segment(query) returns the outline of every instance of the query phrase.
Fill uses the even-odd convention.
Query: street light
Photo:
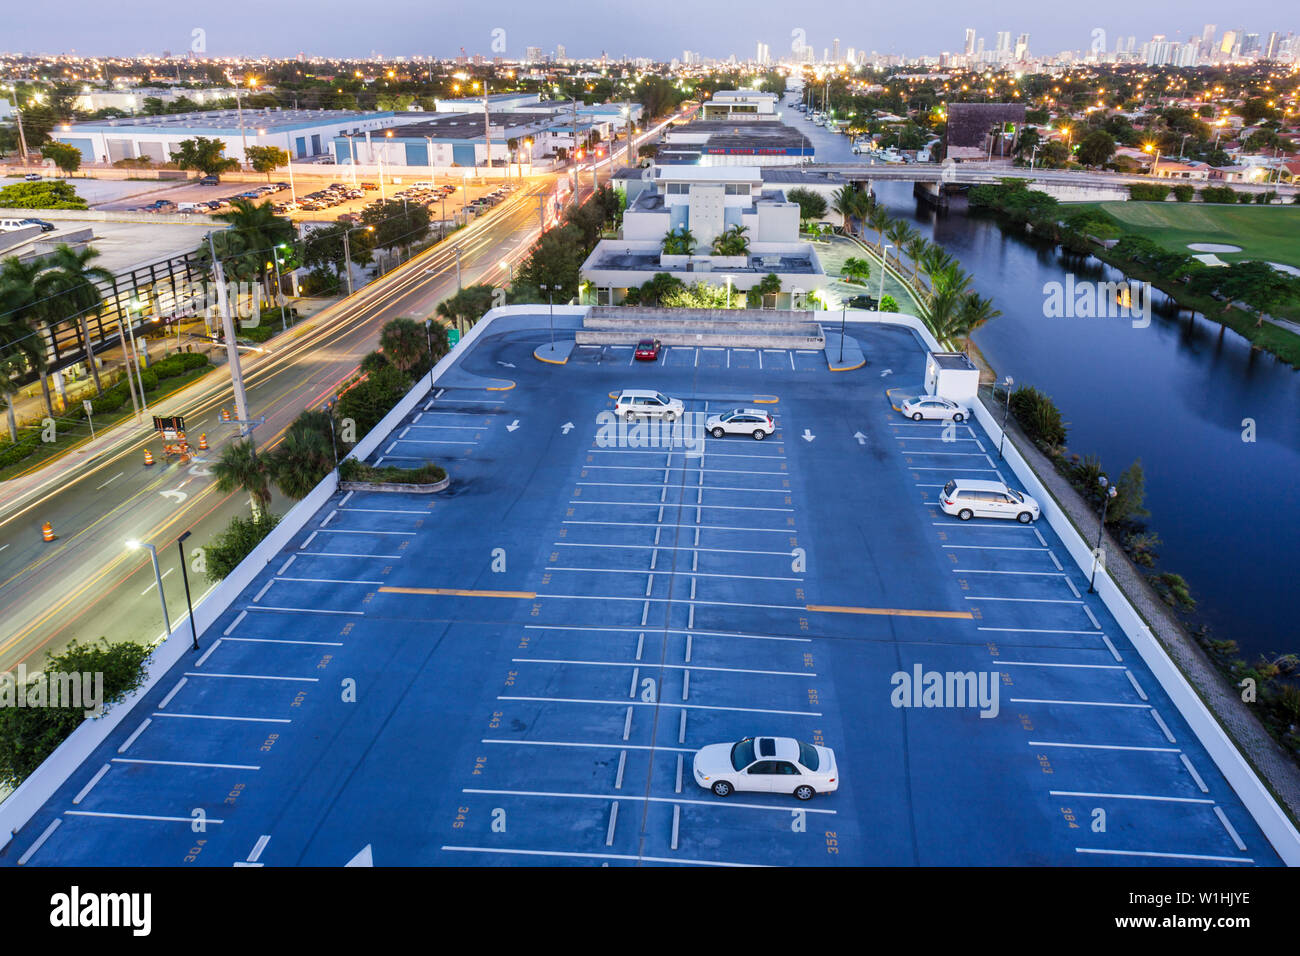
[[[539,288],[548,294],[550,334],[551,338],[551,351],[554,352],[555,346],[553,318],[553,291],[561,291],[562,287],[558,284],[548,286],[547,284],[540,284]]]
[[[287,248],[287,244],[281,243],[272,247],[272,251],[275,264],[276,276],[276,295],[280,308],[282,320],[282,331],[287,330],[287,322],[282,285],[281,266],[279,255],[280,248]]]
[[[159,596],[162,608],[165,626],[168,637],[172,634],[168,615],[156,548],[153,545],[135,540],[130,540],[126,542],[128,548],[136,550],[142,547],[146,548],[150,551]]]
[[[999,460],[1003,459],[1003,448],[1005,440],[1006,428],[1009,416],[1009,408],[1011,393],[1011,389],[1014,384],[1014,380],[1010,376],[1006,376],[1003,382],[1001,383],[1005,393],[1005,399],[1004,414],[999,442]]]
[[[351,232],[360,229],[370,232],[374,231],[374,226],[362,226],[358,225],[345,230],[343,236],[348,294],[353,294],[352,264],[350,256],[350,248],[349,237]]]
[[[883,244],[881,256],[881,271],[877,304],[877,312],[881,311],[881,306],[883,299],[883,287],[886,270],[887,256],[887,250],[892,248],[892,244]]]
[[[186,563],[186,556],[183,544],[186,539],[191,536],[191,531],[187,530],[180,535],[177,541],[188,611],[193,641],[193,650],[199,650],[198,638],[188,579]]]
[[[1109,502],[1117,496],[1117,488],[1111,484],[1105,475],[1100,475],[1097,480],[1103,494],[1103,501],[1096,545],[1093,556],[1093,564],[1088,593],[1096,593],[1095,584],[1095,579],[1098,567],[1105,520]]]
[[[508,270],[509,280],[509,284],[513,287],[513,263],[507,259],[503,259],[500,264],[504,268]]]

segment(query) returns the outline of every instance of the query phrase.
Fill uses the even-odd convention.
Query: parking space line
[[[194,667],[202,667],[206,661],[224,641],[220,638],[211,644],[195,663]]]
[[[351,513],[371,513],[394,514],[408,514],[426,516],[429,514],[429,510],[403,509],[354,508],[341,508],[337,509]]]
[[[966,596],[964,600],[973,601],[989,601],[1023,603],[1046,603],[1076,605],[1084,605],[1084,602],[1076,600],[1056,599],[1017,598],[1007,597],[981,596]]]
[[[624,522],[566,519],[562,524],[607,526],[616,527],[656,527],[669,529],[692,528],[699,528],[703,530],[713,530],[736,531],[759,533],[772,533],[786,535],[796,535],[797,531],[794,527],[769,529],[761,528],[726,526],[709,526],[693,524],[649,522]]]
[[[86,785],[71,801],[73,805],[79,805],[82,801],[111,768],[111,764],[105,763]]]
[[[53,833],[62,823],[62,819],[56,819],[46,828],[32,845],[18,860],[18,865],[25,865],[31,858],[43,845]]]
[[[751,640],[765,640],[804,643],[812,643],[812,638],[785,636],[750,634],[741,632],[705,631],[693,629],[689,631],[675,628],[655,628],[665,634],[690,634],[696,636],[724,637]],[[542,630],[610,632],[621,633],[642,633],[645,627],[612,627],[569,625],[525,625],[525,629]]]
[[[228,641],[237,642],[267,643],[274,644],[321,646],[334,646],[339,647],[344,646],[343,642],[331,641],[314,641],[279,639],[258,638],[227,638]]]
[[[169,693],[163,699],[158,706],[160,710],[165,709],[168,704],[175,696],[188,682],[188,678],[182,677]]]
[[[605,487],[661,488],[663,483],[610,482],[577,481],[576,486]],[[709,485],[703,486],[704,490],[715,491],[730,491],[750,493],[789,494],[789,489],[764,489]]]
[[[618,800],[633,800],[667,804],[678,803],[707,806],[720,809],[755,809],[790,814],[789,806],[777,806],[716,800],[671,798],[629,794],[617,795]],[[539,791],[523,791],[496,789],[484,789],[464,788],[461,793],[482,795],[538,797],[572,799],[615,800],[615,796],[607,794],[590,794],[567,792]],[[837,815],[837,811],[833,809],[808,807],[802,804],[797,808],[802,812],[826,815]]]
[[[661,465],[657,466],[613,465],[603,465],[587,464],[582,466],[586,470],[640,470],[656,472],[667,471],[693,471],[697,469],[707,474],[729,474],[783,477],[788,478],[790,473],[783,471],[758,471],[735,469],[726,469],[700,468],[700,466],[685,466]]]
[[[1223,856],[1166,852],[1087,848],[1076,848],[1077,853],[1157,858],[1252,864],[1256,862],[1251,858],[1242,857],[1238,858]]]
[[[385,535],[408,536],[416,536],[418,532],[394,531],[370,530],[359,530],[334,528],[325,533],[332,534],[372,534]],[[314,536],[318,532],[312,532]],[[303,547],[307,546],[305,541]]]
[[[268,611],[294,613],[314,613],[355,616],[364,616],[364,612],[347,610],[332,610],[309,607],[281,607],[277,606],[249,605],[248,610]]]
[[[787,581],[799,582],[805,580],[801,577],[752,575],[713,573],[692,571],[688,572],[683,571],[677,572],[667,571],[660,574],[690,574],[694,577],[705,577],[748,580]],[[555,571],[597,573],[632,574],[645,574],[646,571],[639,569],[603,568],[584,568],[551,566],[546,570]]]
[[[1147,695],[1139,684],[1137,680],[1130,670],[1125,669],[1125,674],[1131,684],[1136,692],[1143,701],[1149,700],[1148,699]]]
[[[1185,753],[1180,754],[1181,761],[1197,785],[1201,792],[1208,793],[1209,789]]]
[[[241,722],[256,722],[286,724],[292,723],[290,719],[281,718],[199,714],[161,713],[153,713],[153,717],[168,717],[180,719],[192,719]]]
[[[634,701],[630,703],[624,700],[610,700],[578,698],[539,697],[529,696],[498,695],[497,699],[525,702],[544,703],[564,703],[626,706],[630,709],[638,706],[659,707],[659,701]],[[745,713],[753,713],[795,716],[807,716],[818,717],[823,716],[822,712],[756,708],[734,707],[714,705],[688,704],[691,709]]]
[[[994,627],[980,626],[978,631],[1013,633],[1039,633],[1096,636],[1104,636],[1098,631],[1089,631],[1062,629],[1038,629],[1011,627]]]
[[[64,815],[85,816],[103,818],[134,820],[157,822],[172,822],[192,824],[195,820],[191,817],[181,817],[120,813],[65,810]],[[225,820],[208,817],[204,819],[205,825],[223,824]]]
[[[1170,743],[1176,742],[1176,739],[1172,732],[1153,706],[1150,710],[1151,715]]]
[[[723,504],[702,504],[696,503],[692,507],[720,510],[739,510],[793,513],[795,509],[783,507],[746,506]],[[574,505],[648,507],[663,507],[659,502],[652,502],[600,501],[596,500],[570,499],[569,504]]]
[[[1012,661],[999,659],[998,664],[1005,665],[1051,667],[1089,669],[1100,669],[1123,670],[1122,665],[1111,665],[1091,664],[1048,662]]]
[[[758,669],[738,668],[683,664],[661,663],[660,668],[667,669],[689,671],[695,670],[728,673],[756,674],[771,676],[816,677],[817,673],[805,671],[794,672]],[[601,660],[555,659],[537,658],[511,658],[513,663],[623,667],[630,667],[639,672],[639,665],[634,662],[625,662]]]
[[[479,743],[490,744],[528,746],[542,746],[565,747],[589,749],[652,750],[659,750],[680,751],[684,753],[694,753],[699,748],[679,748],[662,745],[635,745],[623,742],[611,743],[550,741],[542,741],[527,739],[516,740],[495,738],[481,739]]]
[[[973,619],[973,613],[961,611],[936,611],[916,609],[906,609],[817,605],[807,605],[802,609],[813,612],[853,614],[879,616],[918,617],[956,619]]]
[[[306,557],[360,558],[383,559],[400,559],[404,555],[396,554],[377,554],[355,553],[311,552],[299,552]]]
[[[391,593],[421,595],[501,598],[532,599],[538,597],[537,593],[529,591],[512,591],[478,590],[447,588],[422,588],[386,586],[378,588],[381,593]]]
[[[229,635],[244,619],[247,615],[247,610],[242,610],[232,623],[227,627],[223,633],[225,635]]]
[[[1104,633],[1100,635],[1103,641],[1114,658],[1117,662],[1122,661],[1122,657],[1108,637]]]
[[[384,583],[383,581],[358,579],[322,579],[291,577],[278,577],[273,580],[293,582],[314,583],[339,583],[369,585],[379,585]]]
[[[1026,547],[1002,546],[962,545],[950,545],[946,544],[941,546],[944,550],[962,549],[966,549],[986,551],[1044,551],[1049,550],[1044,548]]]
[[[944,521],[932,521],[932,525],[945,527],[951,529],[1023,532],[1026,527],[1016,522],[1001,525],[984,523],[980,524],[973,524],[969,522],[964,522],[959,519]]]
[[[1149,709],[1149,705],[1130,703],[1053,699],[1033,699],[1011,698],[1008,702],[1031,704],[1062,705],[1092,706],[1126,708],[1144,708]]]
[[[1029,576],[1067,577],[1064,573],[1050,572],[1020,571],[974,569],[968,568],[966,569],[951,569],[953,573],[984,574],[1018,575]]]
[[[1051,790],[1048,795],[1057,796],[1102,798],[1147,801],[1213,805],[1214,801],[1210,799],[1154,795],[1090,792],[1062,791]]]
[[[696,600],[669,597],[661,598],[646,598],[631,596],[578,594],[559,594],[538,592],[534,597],[570,600],[611,601],[626,601],[665,604],[679,604],[692,607],[696,605],[724,607],[740,607],[761,610],[788,610],[799,611],[809,609],[804,606],[792,605],[759,604],[747,602],[735,602]],[[931,616],[926,611],[917,616]],[[968,613],[965,617],[972,617]]]
[[[1241,839],[1237,832],[1230,823],[1221,807],[1215,805],[1214,812],[1228,833],[1238,850],[1244,851],[1247,849],[1246,845]]]
[[[1035,741],[1026,741],[1029,746],[1108,750],[1149,752],[1178,753],[1182,752],[1177,748],[1169,748],[1125,745],[1097,744],[1091,744],[1075,742],[1057,742]]]
[[[271,675],[201,672],[185,672],[186,677],[201,677],[235,679],[270,680],[293,682],[319,682],[319,678],[296,677]]]
[[[443,845],[440,850],[454,852],[495,853],[544,857],[614,860],[654,863],[668,863],[726,867],[764,867],[768,864],[758,864],[690,859],[675,857],[665,858],[640,855],[568,851],[553,851],[511,848],[460,846]]]
[[[1085,612],[1093,625],[1099,630],[1102,628],[1096,617],[1088,606],[1084,604]]]
[[[229,769],[259,771],[261,767],[257,765],[249,765],[218,763],[182,761],[159,760],[130,758],[112,758],[112,762],[117,763],[201,768],[218,769]]]
[[[145,718],[132,734],[119,746],[118,753],[124,753],[135,741],[151,724],[151,718]]]

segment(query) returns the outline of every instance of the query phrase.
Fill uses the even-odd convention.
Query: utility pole
[[[486,168],[485,181],[487,174],[490,174],[492,166],[491,148],[490,125],[490,114],[489,105],[488,82],[485,76],[483,82],[484,124],[486,149],[485,164]]]
[[[208,243],[213,265],[214,275],[217,286],[218,305],[220,310],[237,416],[246,421],[249,417],[232,315],[230,310],[222,265],[216,253],[213,233],[208,233]],[[247,433],[241,425],[241,437]]]
[[[572,143],[570,151],[570,160],[573,165],[573,191],[576,196],[579,186],[577,164],[578,139],[577,126],[577,101],[575,96],[571,100],[572,118]]]
[[[16,124],[18,133],[23,164],[25,165],[27,161],[27,147],[22,119],[22,110],[19,101],[19,91],[16,82],[13,86],[15,114]]]
[[[238,87],[236,92],[238,123],[241,136],[243,152],[241,159],[241,168],[246,167],[248,163],[247,150],[248,146],[242,111],[242,87]]]

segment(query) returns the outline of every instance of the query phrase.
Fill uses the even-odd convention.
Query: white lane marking
[[[295,554],[289,556],[288,560],[284,563],[277,573],[277,575],[283,575],[284,573],[296,559],[297,555]]]
[[[1235,846],[1240,850],[1245,851],[1247,847],[1229,821],[1221,807],[1215,805],[1214,812],[1227,831],[1233,841]]]
[[[772,529],[728,526],[711,526],[675,523],[660,524],[655,522],[620,522],[566,519],[563,524],[608,526],[619,527],[661,527],[670,529],[677,528],[693,528],[697,527],[708,530],[742,531],[760,533],[770,533],[796,535],[796,528],[776,528]]]
[[[201,667],[211,655],[222,643],[222,639],[218,639],[212,644],[198,660],[195,665],[197,667]]]
[[[648,603],[680,604],[693,608],[698,605],[728,607],[739,607],[760,610],[786,610],[807,611],[806,605],[773,605],[744,602],[729,602],[698,600],[678,598],[646,598],[631,596],[545,593],[538,592],[536,596],[541,598],[599,601],[644,601]]]
[[[789,494],[789,489],[767,489],[709,485],[703,488],[707,491],[725,491],[751,493]],[[609,482],[600,482],[580,481],[575,484],[582,486],[653,488],[662,488],[662,483]]]
[[[396,559],[400,559],[404,555],[396,554],[375,554],[353,553],[319,552],[300,552],[305,556],[312,556],[342,558]]]
[[[166,707],[175,696],[187,683],[187,678],[182,677],[172,690],[165,696],[158,706],[161,711]]]
[[[1049,704],[1110,707],[1129,708],[1142,708],[1149,709],[1149,705],[1128,703],[1053,699],[1031,699],[1011,698],[1009,702],[1032,704]]]
[[[589,859],[682,864],[725,867],[764,867],[769,864],[759,864],[691,859],[676,857],[663,858],[638,855],[565,851],[551,851],[511,848],[443,845],[440,850],[452,852],[459,852],[518,855],[570,859]]]
[[[79,793],[72,800],[72,805],[79,805],[82,801],[110,769],[112,764],[106,763],[102,767]]]
[[[1087,848],[1076,848],[1076,853],[1084,853],[1140,857],[1148,857],[1170,859],[1196,860],[1251,864],[1255,863],[1252,858],[1242,857],[1238,858],[1223,856],[1191,854],[1151,851],[1123,850]]]
[[[283,577],[276,580],[305,583],[339,583],[369,585],[382,585],[387,582],[379,580],[349,579],[321,579],[294,577]]]
[[[697,800],[683,799],[679,797],[668,798],[629,794],[619,794],[616,799],[668,804],[677,803],[703,805],[723,810],[736,809],[757,809],[789,814],[790,806],[756,804],[704,799]],[[591,794],[568,792],[507,790],[501,789],[483,789],[465,788],[461,791],[467,794],[601,800],[614,800],[616,796],[608,794]],[[837,810],[808,807],[802,804],[797,808],[803,812],[827,815],[837,815]]]
[[[980,631],[997,632],[1024,633],[1041,633],[1075,635],[1102,636],[1098,631],[1065,630],[1059,629],[1035,629],[1008,627],[986,627],[982,626],[976,629]]]
[[[372,534],[389,535],[416,536],[416,532],[389,531],[371,530],[361,530],[343,529],[335,528],[326,533],[333,534]],[[305,541],[303,547],[307,546]]]
[[[1176,742],[1176,738],[1156,710],[1151,707],[1150,712],[1153,718],[1160,727],[1169,742]]]
[[[1147,701],[1148,697],[1130,670],[1125,669],[1125,674],[1131,684],[1136,692],[1143,701]]]
[[[1100,744],[1090,744],[1071,742],[1056,742],[1032,741],[1026,743],[1031,746],[1089,749],[1172,753],[1180,753],[1179,748],[1169,748],[1138,746]]]
[[[62,823],[62,819],[56,819],[44,830],[40,836],[18,860],[18,865],[25,865],[32,856],[36,853],[52,834]]]
[[[344,646],[343,642],[325,641],[311,641],[261,638],[228,638],[227,640],[232,641],[279,644],[319,646],[334,646],[339,647]]]
[[[636,706],[659,706],[658,701],[635,701],[630,704],[623,700],[611,700],[505,695],[498,695],[497,700],[525,701],[530,702],[587,704],[628,706],[629,710]],[[712,705],[691,704],[690,708],[703,710],[800,716],[822,716],[821,712],[735,707]]]
[[[223,633],[225,635],[229,635],[244,619],[247,615],[247,611],[241,611],[231,624],[227,627]]]
[[[182,719],[192,719],[241,722],[261,722],[283,724],[288,724],[293,722],[289,719],[279,718],[224,715],[165,713],[154,713],[153,717],[166,717]]]
[[[1005,665],[1070,668],[1091,669],[1100,669],[1123,670],[1122,665],[1082,664],[1074,663],[1059,663],[1001,660],[997,663]]]
[[[1106,634],[1102,633],[1100,636],[1114,658],[1117,662],[1122,661],[1122,657]]]
[[[816,677],[816,673],[808,671],[793,672],[773,670],[738,668],[667,663],[659,665],[665,669],[695,670],[734,673],[759,674],[771,676]],[[640,668],[635,662],[627,662],[598,660],[524,658],[513,658],[511,662],[520,663],[602,666]]]
[[[788,513],[793,513],[795,509],[783,507],[751,506],[745,506],[722,504],[703,504],[697,503],[693,506],[698,509],[705,508],[716,510],[735,510]],[[661,504],[656,502],[615,501],[597,500],[571,499],[568,504],[578,505],[633,507],[638,506],[663,508]]]
[[[97,486],[96,490],[101,490],[109,484],[116,480],[118,478],[124,473],[120,472],[111,478],[101,484],[102,485]]]
[[[319,532],[313,531],[311,535],[306,539],[300,547],[300,549],[305,549],[315,538]]]
[[[193,817],[178,817],[153,815],[82,811],[64,810],[65,815],[86,816],[90,817],[163,822],[193,823]],[[223,824],[225,820],[208,817],[204,819],[205,825]]]
[[[1180,760],[1194,780],[1201,792],[1208,793],[1209,789],[1185,753],[1180,755]]]
[[[1048,549],[1031,547],[995,546],[969,545],[943,545],[942,549],[966,549],[986,551],[1043,551]]]
[[[1085,612],[1093,625],[1099,630],[1102,628],[1096,617],[1088,606],[1084,604]]]
[[[323,528],[328,525],[331,520],[338,514],[337,509],[333,509],[322,521],[319,527]]]
[[[745,575],[729,574],[691,571],[692,575],[702,577],[751,580],[803,581],[803,577],[777,576]],[[597,568],[549,566],[547,571],[560,571],[590,573],[645,574],[646,571],[639,569]],[[365,583],[382,583],[380,582],[361,582]],[[686,573],[684,572],[668,572],[672,573]]]
[[[1059,599],[1043,599],[1021,598],[986,596],[966,596],[965,599],[969,601],[989,601],[1023,603],[1045,603],[1075,605],[1083,605],[1082,601]]]
[[[151,718],[145,718],[133,733],[118,748],[118,753],[124,753],[147,728],[151,722]]]
[[[248,765],[202,762],[161,760],[130,758],[112,758],[112,762],[147,765],[172,766],[216,769],[261,770],[260,765]]]
[[[1102,798],[1146,801],[1200,804],[1214,804],[1213,800],[1209,799],[1154,795],[1094,792],[1058,791],[1049,791],[1049,795],[1056,796]]]
[[[157,586],[156,582],[149,585],[144,591],[140,592],[141,596],[145,595],[152,591],[156,590]],[[160,579],[165,579],[175,568],[169,568],[161,574]]]
[[[951,570],[955,573],[984,574],[1019,575],[1030,576],[1040,576],[1067,577],[1063,573],[1053,572],[1019,571],[1004,571],[977,569],[965,569],[957,568]]]
[[[253,602],[255,603],[259,602],[261,598],[271,586],[275,583],[276,579],[274,578],[266,582],[266,583],[253,598]]]
[[[319,678],[298,677],[256,674],[247,674],[212,672],[186,672],[186,677],[196,677],[238,679],[271,680],[291,682],[319,682]]]
[[[763,640],[808,643],[812,642],[811,638],[750,634],[741,632],[705,631],[667,628],[662,631],[667,634],[691,634],[698,636],[724,637],[751,640]],[[638,633],[644,631],[644,627],[612,627],[561,625],[525,625],[525,629],[543,630],[584,631],[623,633]]]
[[[604,465],[586,464],[582,466],[584,470],[633,470],[657,472],[665,470],[682,471],[695,470],[695,466],[648,466],[626,465]],[[756,471],[737,469],[708,469],[700,468],[699,470],[708,474],[728,474],[774,476],[789,478],[789,472],[777,471]],[[939,524],[946,524],[950,522],[935,522]]]
[[[449,429],[472,430],[478,430],[490,427],[490,424],[474,424],[472,425],[415,425],[409,426],[408,431],[412,428],[423,429]],[[399,440],[404,439],[405,431],[402,436],[399,436]]]
[[[275,611],[279,612],[300,613],[317,613],[343,615],[364,616],[364,612],[357,611],[331,610],[316,608],[302,608],[267,606],[258,605],[256,606],[250,606],[247,610]]]

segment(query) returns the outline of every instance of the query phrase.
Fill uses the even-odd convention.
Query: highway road
[[[161,441],[151,428],[127,427],[106,449],[81,462],[65,460],[30,480],[6,487],[0,517],[0,670],[11,670],[22,662],[31,670],[73,639],[150,640],[164,631],[163,615],[148,552],[125,547],[132,538],[157,546],[171,626],[188,627],[177,537],[191,530],[189,584],[196,601],[211,587],[196,569],[198,550],[235,515],[249,511],[246,495],[218,492],[208,465],[237,434],[236,427],[220,423],[220,409],[234,408],[229,373],[224,365],[177,396],[151,409],[155,415],[184,414],[193,446],[204,431],[212,448],[186,465],[161,459]],[[461,249],[461,284],[507,283],[508,265],[524,258],[539,230],[538,199],[554,182],[549,178],[535,180],[465,229],[269,343],[266,355],[244,353],[243,368],[250,417],[266,416],[254,434],[259,449],[272,447],[302,410],[326,403],[377,342],[382,324],[397,316],[431,316],[440,300],[456,291],[456,245]],[[59,538],[44,544],[39,529],[48,520]],[[282,515],[293,503],[276,495],[271,510]],[[151,469],[142,463],[146,446],[159,460]]]

